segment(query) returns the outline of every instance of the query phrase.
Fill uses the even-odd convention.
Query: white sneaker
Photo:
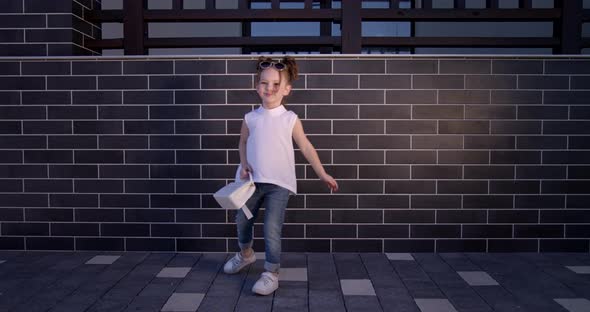
[[[257,294],[264,295],[268,295],[274,292],[279,286],[278,276],[272,273],[268,272],[263,272],[257,282],[253,285],[252,291]]]
[[[228,260],[224,266],[224,272],[228,274],[233,274],[237,273],[242,269],[248,265],[256,261],[256,257],[254,253],[249,257],[248,258],[244,258],[241,254],[240,252],[237,252],[235,256]]]

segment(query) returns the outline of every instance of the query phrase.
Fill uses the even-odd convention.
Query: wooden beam
[[[459,9],[465,9],[466,7],[466,1],[464,0],[454,0],[454,8]]]
[[[503,21],[507,20],[530,21],[549,21],[559,19],[562,13],[560,9],[466,9],[458,10],[434,9],[361,9],[361,16],[363,21],[370,20],[393,21],[391,20],[402,21],[477,21]]]
[[[185,10],[181,11],[167,10],[149,10],[145,11],[144,15],[146,22],[229,22],[252,21],[272,21],[276,20],[285,21],[325,21],[340,20],[341,16],[341,11],[336,9],[318,9],[314,10],[286,9],[275,10],[269,9],[241,10],[235,9],[213,10],[198,10]]]
[[[486,8],[491,8],[495,9],[499,8],[499,0],[486,0]]]
[[[125,55],[142,55],[147,54],[144,46],[145,28],[143,13],[147,5],[147,1],[143,0],[124,0],[124,40],[124,51]]]
[[[184,6],[184,0],[172,0],[172,6],[173,10],[182,10]]]
[[[362,46],[361,41],[361,1],[342,1],[342,31],[341,35],[342,45],[342,54],[360,54]]]
[[[546,47],[548,48],[558,46],[560,43],[558,38],[541,38],[537,37],[527,38],[523,38],[519,37],[513,38],[504,37],[500,38],[474,37],[364,37],[362,41],[363,46],[410,47]]]
[[[561,45],[557,51],[553,50],[559,54],[580,54],[582,46],[582,30],[583,8],[583,4],[582,0],[562,0],[556,1],[562,10],[562,17],[559,23],[554,23],[554,36],[559,36],[561,39]]]

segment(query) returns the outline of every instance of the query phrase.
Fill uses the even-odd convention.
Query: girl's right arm
[[[247,140],[249,135],[249,131],[245,119],[242,123],[240,135],[239,146],[240,163],[241,167],[240,176],[243,180],[248,177],[248,172],[252,173],[252,169],[250,165],[247,160]]]

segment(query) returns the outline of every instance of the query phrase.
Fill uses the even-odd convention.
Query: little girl
[[[243,211],[238,209],[236,220],[239,246],[241,250],[224,265],[224,272],[230,274],[236,273],[256,260],[255,254],[252,248],[252,228],[260,207],[265,206],[264,221],[265,260],[265,271],[252,288],[253,292],[262,295],[269,295],[278,288],[278,274],[280,266],[281,235],[285,212],[290,195],[296,194],[296,184],[293,139],[318,176],[333,191],[338,191],[338,185],[334,178],[325,172],[315,149],[305,135],[302,124],[297,115],[283,106],[283,98],[289,95],[293,81],[298,77],[298,68],[294,59],[288,56],[281,60],[276,61],[270,58],[260,57],[257,64],[256,90],[262,101],[262,106],[246,114],[242,123],[239,145],[240,165],[236,173],[236,180],[249,178],[250,173],[256,186],[256,191],[246,204],[251,211],[254,217],[248,220]]]

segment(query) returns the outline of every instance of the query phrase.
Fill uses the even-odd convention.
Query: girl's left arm
[[[338,185],[336,181],[333,177],[326,173],[322,165],[318,155],[314,147],[311,143],[307,138],[304,132],[302,124],[298,117],[294,125],[293,134],[293,138],[299,148],[304,156],[311,165],[318,177],[327,184],[328,187],[333,191],[338,191]]]

